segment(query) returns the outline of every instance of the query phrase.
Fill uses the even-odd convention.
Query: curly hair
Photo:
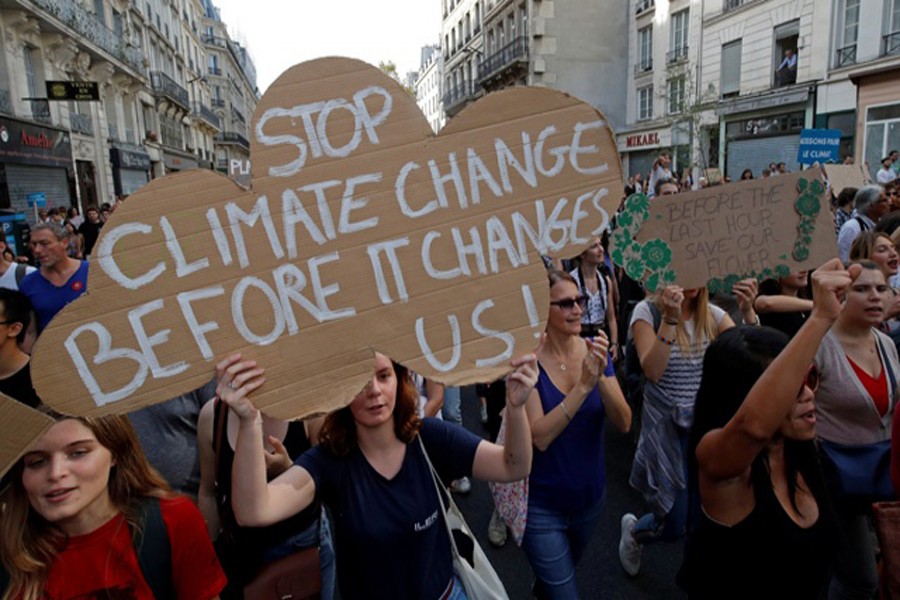
[[[397,380],[397,388],[393,416],[395,436],[404,443],[412,442],[420,429],[421,423],[417,413],[418,401],[418,393],[412,382],[408,369],[391,360]],[[340,457],[347,456],[352,449],[358,445],[355,421],[349,405],[326,415],[320,434],[320,444],[331,453]]]
[[[66,541],[66,534],[56,525],[46,520],[32,508],[22,482],[24,460],[20,459],[10,472],[9,484],[0,494],[0,505],[3,509],[0,525],[0,559],[12,579],[2,599],[36,600],[42,597],[44,585],[48,578],[57,554]],[[171,489],[164,479],[147,461],[134,430],[126,417],[117,415],[92,418],[83,417],[75,418],[92,432],[100,445],[111,453],[116,467],[110,470],[108,486],[110,500],[119,512],[124,515],[133,533],[138,526],[140,501],[146,497],[164,498],[172,495]]]

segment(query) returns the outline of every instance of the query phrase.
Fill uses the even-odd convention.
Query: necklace
[[[565,372],[567,370],[567,366],[566,363],[559,363],[559,367],[561,371]]]

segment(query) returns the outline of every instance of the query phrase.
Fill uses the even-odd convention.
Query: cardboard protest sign
[[[727,291],[739,280],[746,277],[764,278],[782,276],[803,268],[817,266],[838,254],[824,185],[815,168],[801,173],[745,181],[681,194],[650,199],[642,195],[632,195],[626,202],[624,212],[617,216],[617,229],[611,234],[610,255],[632,279],[643,280],[651,291],[673,283],[686,288],[708,287],[710,292]]]
[[[851,187],[859,188],[863,187],[871,182],[866,169],[863,165],[834,165],[830,164],[824,166],[827,177],[833,194],[836,198],[844,188]]]
[[[0,394],[0,423],[5,423],[4,432],[0,439],[0,476],[4,475],[15,463],[55,422],[52,418],[29,407],[3,394]]]
[[[37,343],[32,369],[40,397],[61,412],[88,415],[123,412],[171,398],[207,382],[217,360],[236,350],[266,367],[266,384],[253,396],[258,406],[275,418],[292,418],[326,411],[348,403],[372,376],[373,352],[379,351],[432,379],[452,385],[491,380],[507,372],[510,358],[531,351],[543,329],[548,306],[547,280],[539,254],[574,256],[604,229],[620,198],[621,169],[612,132],[598,110],[570,96],[547,89],[518,87],[491,94],[461,112],[436,137],[408,92],[377,69],[355,60],[331,58],[302,63],[283,74],[262,98],[254,115],[251,139],[252,188],[245,191],[225,176],[201,170],[156,179],[130,198],[103,229],[92,258],[87,295],[72,303],[54,319]]]

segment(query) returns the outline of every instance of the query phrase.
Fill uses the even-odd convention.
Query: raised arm
[[[209,401],[204,405],[199,414],[197,427],[198,431],[197,436],[200,470],[200,486],[198,492],[198,507],[205,520],[210,537],[214,542],[217,538],[221,527],[215,492],[215,486],[216,468],[215,461],[213,424],[216,401]]]
[[[808,312],[812,310],[814,301],[790,296],[780,295],[761,295],[756,298],[754,305],[756,312],[761,314],[774,313],[799,312]]]
[[[797,400],[797,391],[801,386],[804,374],[812,363],[821,341],[841,312],[841,296],[859,271],[859,266],[851,267],[851,272],[845,271],[837,258],[817,269],[813,276],[813,284],[815,304],[811,315],[788,345],[769,365],[752,388],[737,412],[723,428],[708,432],[699,443],[696,454],[702,477],[713,483],[732,479],[746,472],[758,454],[772,438],[785,417],[793,408]]]
[[[510,363],[515,369],[508,377],[506,385],[506,439],[503,446],[486,441],[479,442],[476,452],[473,467],[473,474],[476,478],[489,481],[504,482],[514,481],[522,479],[530,473],[532,458],[532,437],[524,406],[538,379],[537,355],[533,353],[516,359]]]
[[[232,478],[232,506],[237,521],[242,525],[256,527],[274,524],[294,515],[310,505],[315,497],[315,484],[307,471],[299,466],[293,466],[271,482],[267,482],[265,452],[262,441],[262,416],[249,399],[249,394],[265,383],[264,369],[258,367],[255,361],[243,361],[240,354],[234,354],[217,364],[217,394],[232,410],[240,420],[234,454]]]
[[[662,377],[667,367],[672,345],[676,335],[676,328],[681,315],[681,309],[684,298],[683,289],[677,286],[667,286],[662,293],[663,310],[658,328],[654,330],[652,324],[642,320],[635,321],[632,326],[632,334],[642,370],[646,378],[654,383],[658,383]],[[665,343],[660,338],[667,340]]]

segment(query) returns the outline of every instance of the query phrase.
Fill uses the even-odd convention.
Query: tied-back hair
[[[413,441],[421,426],[421,422],[418,416],[418,393],[406,368],[392,361],[397,383],[396,399],[393,412],[394,430],[398,439],[407,444]],[[358,445],[355,421],[349,405],[326,415],[320,434],[320,444],[331,453],[340,457],[347,456],[351,450]]]
[[[722,333],[708,348],[704,357],[702,378],[695,405],[694,421],[689,442],[690,468],[693,476],[697,473],[696,449],[704,435],[710,431],[722,428],[732,419],[759,378],[774,359],[788,344],[789,339],[784,333],[769,327],[739,326]],[[798,474],[802,474],[804,480],[815,497],[822,498],[824,483],[814,441],[784,439],[785,466],[789,499],[794,510],[801,514],[796,502]],[[767,449],[762,449],[751,465],[751,483],[758,498],[761,491],[772,486]]]
[[[65,545],[67,536],[58,526],[44,519],[31,506],[22,482],[24,460],[20,459],[10,472],[9,484],[0,494],[0,505],[3,511],[0,521],[0,558],[11,579],[3,600],[37,600],[43,597],[43,589],[58,553]],[[81,417],[73,418],[91,430],[100,445],[110,451],[113,462],[109,477],[108,488],[111,504],[123,515],[133,534],[139,527],[140,503],[146,497],[163,498],[172,496],[171,488],[161,475],[151,466],[142,450],[134,429],[126,417],[115,415],[102,417]]]
[[[695,303],[693,319],[694,328],[692,344],[683,320],[679,320],[676,329],[676,342],[679,346],[683,354],[692,355],[700,351],[704,340],[713,341],[718,336],[718,327],[712,312],[709,307],[709,291],[705,288],[700,288],[697,298],[691,301]],[[658,290],[651,299],[661,314],[665,314],[662,300],[662,290]]]

